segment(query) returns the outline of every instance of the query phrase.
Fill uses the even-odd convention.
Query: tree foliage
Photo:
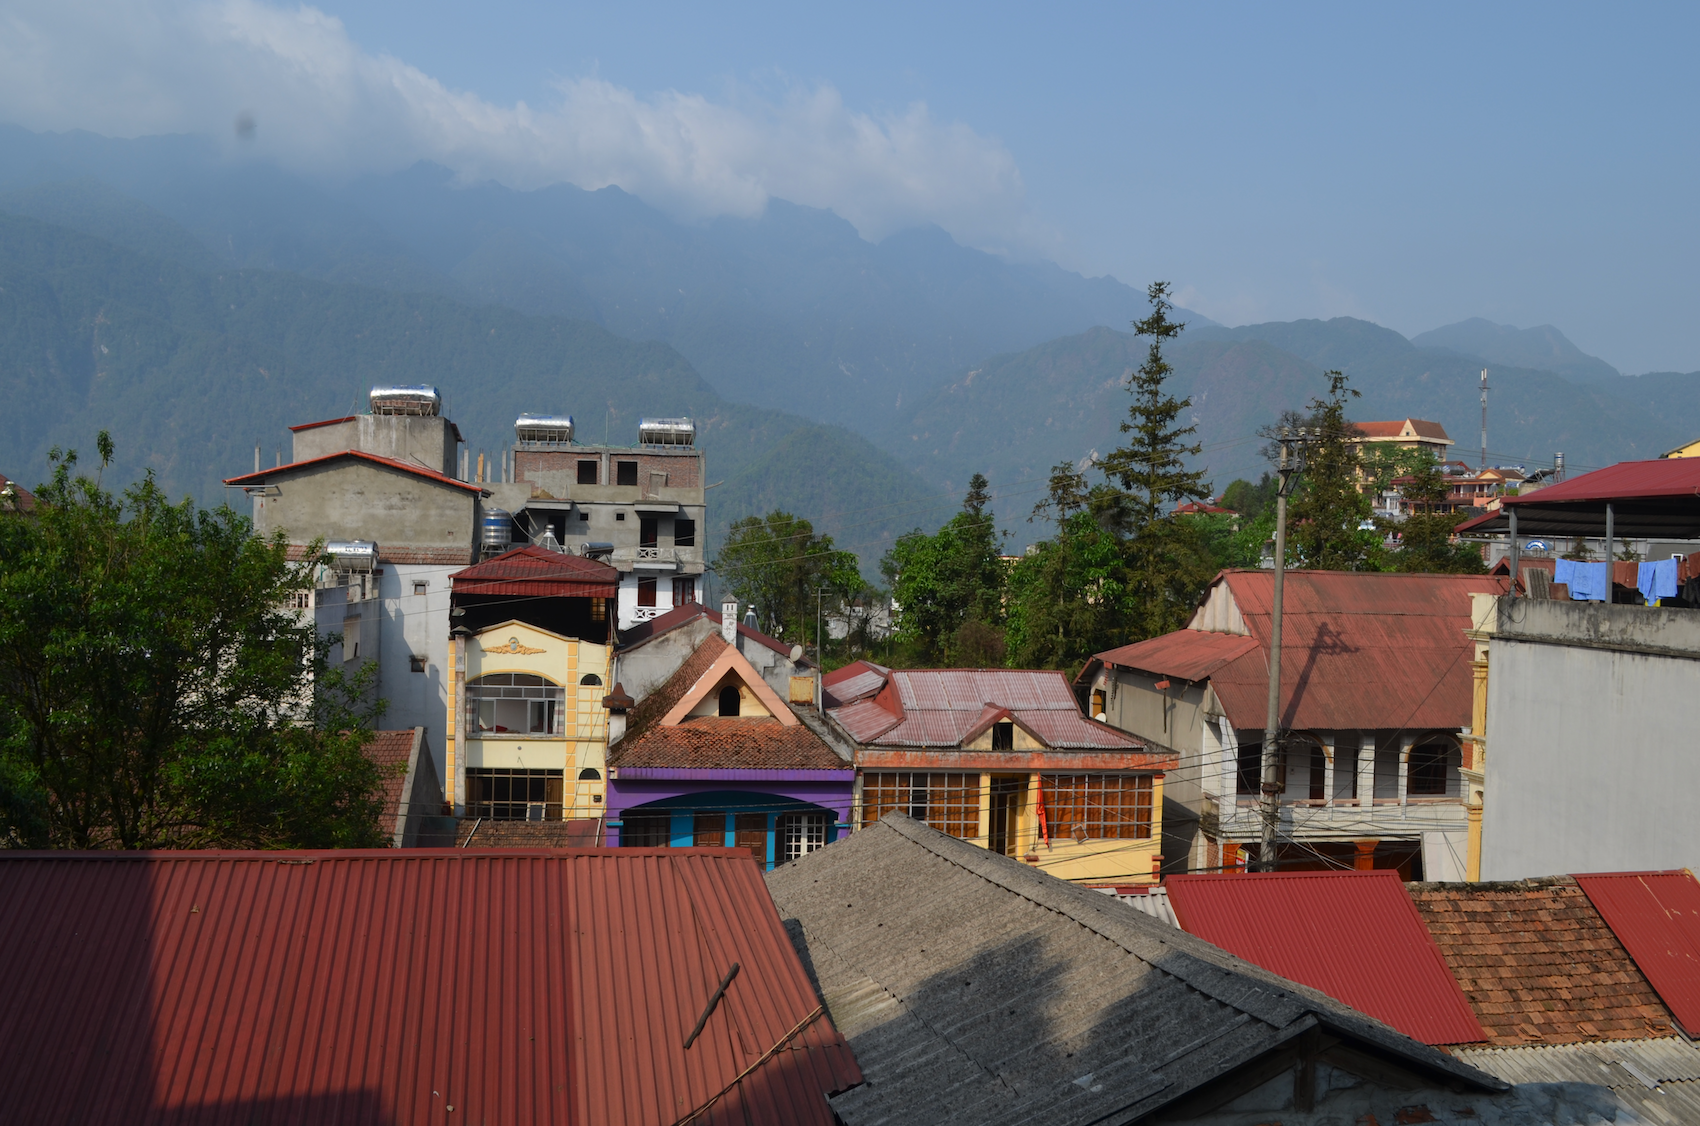
[[[733,523],[713,566],[729,593],[753,606],[764,630],[777,637],[813,645],[816,632],[817,610],[822,617],[835,613],[865,589],[854,553],[838,550],[829,535],[816,534],[810,521],[779,509],[762,517],[751,516]]]
[[[1362,491],[1361,454],[1358,431],[1346,417],[1346,405],[1360,393],[1348,386],[1348,378],[1338,370],[1325,373],[1329,383],[1328,397],[1310,400],[1308,428],[1311,432],[1304,448],[1303,479],[1289,507],[1289,545],[1298,566],[1326,570],[1356,571],[1377,569],[1381,535],[1371,528],[1364,527],[1373,509],[1372,499]]]
[[[1398,549],[1387,553],[1384,565],[1389,570],[1413,573],[1451,573],[1480,574],[1486,571],[1479,548],[1473,544],[1452,542],[1455,526],[1469,517],[1468,513],[1446,511],[1451,491],[1439,461],[1428,449],[1405,450],[1395,463],[1404,470],[1393,479],[1411,510],[1399,522],[1383,521],[1382,527],[1398,536]]]
[[[297,593],[312,589],[312,563],[289,563],[283,539],[257,540],[247,519],[224,507],[211,511],[169,502],[150,476],[117,498],[88,476],[73,475],[77,454],[53,451],[54,473],[29,516],[0,516],[0,841],[26,848],[363,847],[380,845],[379,768],[363,755],[372,717],[351,706],[363,685],[348,685],[324,663],[326,645],[289,605]],[[113,458],[111,440],[102,431],[99,446],[103,471]]]
[[[983,666],[1003,663],[1006,569],[999,552],[999,540],[986,477],[976,472],[971,479],[961,510],[931,536],[917,529],[899,538],[882,562],[882,572],[891,585],[893,599],[899,607],[898,638],[921,662]]]

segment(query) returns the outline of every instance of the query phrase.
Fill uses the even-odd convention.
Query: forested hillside
[[[932,507],[949,504],[911,472],[855,434],[780,412],[727,402],[666,344],[629,342],[585,321],[529,316],[499,306],[463,304],[440,296],[325,283],[278,271],[203,271],[32,219],[0,214],[0,448],[5,473],[31,484],[47,472],[47,451],[54,446],[90,448],[97,429],[110,428],[118,445],[117,475],[126,480],[150,468],[175,496],[190,492],[205,504],[221,499],[220,478],[251,469],[256,441],[269,462],[287,447],[289,424],[356,412],[374,382],[427,382],[442,388],[447,408],[473,447],[494,450],[511,440],[513,417],[523,411],[572,412],[587,440],[633,441],[640,415],[689,414],[697,419],[712,481],[726,482],[710,494],[715,527],[770,505],[793,508],[874,561],[896,530],[933,518]],[[131,224],[169,242],[156,221]]]

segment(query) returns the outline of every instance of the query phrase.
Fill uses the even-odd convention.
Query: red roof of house
[[[1236,511],[1224,507],[1198,502],[1189,502],[1178,505],[1174,510],[1174,514],[1220,514],[1239,515]]]
[[[1416,436],[1433,440],[1451,441],[1443,426],[1435,422],[1413,418],[1407,419],[1355,422],[1351,424],[1366,438],[1394,438],[1401,437],[1408,423]]]
[[[450,575],[454,595],[614,598],[617,594],[618,572],[611,566],[587,558],[550,550],[536,545],[524,545]]]
[[[890,669],[865,660],[858,660],[824,675],[822,683],[826,708],[837,707],[876,693],[884,687]]]
[[[1273,873],[1171,877],[1167,882],[1170,903],[1182,928],[1262,968],[1312,987],[1375,1018],[1424,1043],[1439,1045],[1478,1042],[1487,1038],[1395,872],[1383,871]]]
[[[1700,458],[1622,462],[1517,496],[1501,498],[1501,508],[1457,525],[1455,533],[1498,532],[1508,529],[1510,511],[1518,512],[1520,534],[1603,535],[1604,505],[1614,503],[1614,533],[1620,536],[1690,538],[1700,526]]]
[[[1021,725],[1052,749],[1144,752],[1149,748],[1140,740],[1083,716],[1067,678],[1061,672],[1035,670],[965,669],[889,670],[879,694],[833,709],[830,713],[857,742],[885,746],[951,748],[968,739],[989,705],[1008,709]]]
[[[291,426],[288,428],[293,432],[297,432],[332,425],[353,421],[360,416],[346,416],[339,418],[331,419]]]
[[[379,783],[384,804],[382,822],[387,832],[395,829],[403,798],[406,772],[416,736],[415,729],[373,731],[371,739],[363,749],[364,755],[384,770]],[[427,813],[435,814],[437,810],[428,810]]]
[[[705,618],[717,626],[722,624],[722,614],[701,604],[689,603],[675,608],[622,632],[622,648],[628,649],[697,619]],[[740,622],[736,627],[738,634],[751,639],[774,651],[788,656],[793,647],[745,625]]]
[[[1402,728],[1453,729],[1469,726],[1471,713],[1471,644],[1462,632],[1471,626],[1471,592],[1501,592],[1505,581],[1483,576],[1288,571],[1284,586],[1281,726],[1291,729],[1332,730]],[[1110,663],[1195,681],[1207,676],[1225,713],[1236,728],[1262,730],[1266,717],[1268,682],[1267,646],[1272,619],[1273,572],[1237,569],[1223,572],[1215,582],[1226,585],[1249,636],[1189,629],[1098,655]]]
[[[0,856],[0,985],[9,1002],[0,1013],[0,1081],[6,1085],[6,1119],[19,1122],[542,1122],[657,1126],[708,1108],[694,1123],[833,1123],[826,1095],[861,1082],[856,1062],[826,1015],[747,850],[629,849],[567,852],[422,849],[330,852],[26,853]],[[707,1003],[733,965],[739,969],[716,1006]],[[683,1043],[705,1011],[705,1029],[689,1050]]]
[[[322,464],[342,458],[354,458],[451,486],[482,494],[488,491],[481,484],[464,482],[414,463],[405,462],[357,450],[344,450],[318,457],[290,463],[227,479],[223,483],[230,486],[264,485],[271,476]]]
[[[1504,883],[1437,883],[1405,885],[1417,910],[1479,1020],[1489,1043],[1506,1047],[1674,1036],[1670,1015],[1650,983],[1574,878],[1562,876]]]
[[[1691,871],[1673,871],[1579,875],[1574,877],[1689,1037],[1700,1035],[1700,885]]]
[[[13,480],[0,473],[0,489],[4,489],[9,484],[13,486],[16,496],[15,511],[24,512],[30,511],[35,507],[36,501],[32,494]]]
[[[630,714],[626,734],[608,750],[608,764],[614,768],[666,768],[766,770],[795,769],[843,770],[851,766],[804,724],[784,724],[770,717],[689,717],[675,725],[663,726],[662,721],[730,647],[718,633],[707,637],[664,684],[649,694]]]

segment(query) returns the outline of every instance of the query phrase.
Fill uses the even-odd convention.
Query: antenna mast
[[[1487,418],[1489,385],[1488,380],[1488,369],[1483,368],[1480,375],[1480,387],[1482,416],[1481,427],[1481,445],[1479,471],[1485,471],[1487,455]]]

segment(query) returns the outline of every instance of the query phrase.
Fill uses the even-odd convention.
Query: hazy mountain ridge
[[[632,441],[639,415],[683,413],[696,417],[712,480],[727,482],[713,493],[716,537],[728,521],[770,505],[793,508],[831,532],[854,523],[865,560],[875,562],[899,526],[888,518],[867,522],[861,515],[882,505],[948,511],[949,501],[858,435],[779,412],[726,401],[666,344],[627,341],[587,322],[529,316],[501,307],[464,305],[439,296],[333,284],[280,272],[246,270],[207,274],[36,220],[0,213],[0,393],[11,408],[0,414],[0,458],[9,474],[32,484],[47,472],[47,450],[54,445],[90,450],[97,429],[112,429],[120,454],[111,477],[122,483],[151,468],[170,492],[215,504],[224,494],[218,479],[251,469],[256,440],[268,464],[288,445],[287,424],[356,412],[374,381],[431,382],[443,389],[447,409],[474,448],[494,450],[510,441],[513,416],[527,410],[573,412],[586,440]],[[779,465],[771,456],[786,439],[812,452],[813,462]]]
[[[1470,319],[1421,333],[1411,338],[1411,343],[1420,348],[1440,350],[1481,359],[1491,365],[1500,364],[1534,370],[1550,371],[1578,381],[1615,378],[1621,373],[1606,361],[1582,352],[1554,326],[1543,325],[1528,329],[1494,323],[1482,318]]]

